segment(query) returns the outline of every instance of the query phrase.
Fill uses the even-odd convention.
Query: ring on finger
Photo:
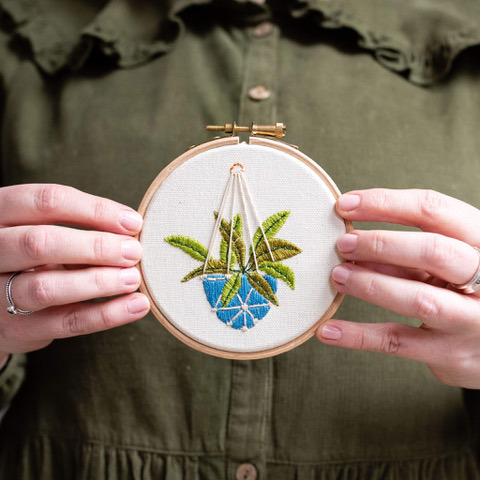
[[[11,292],[12,282],[15,277],[24,272],[20,272],[16,272],[11,275],[8,280],[6,286],[6,295],[7,301],[9,305],[6,310],[10,314],[15,315],[17,314],[28,315],[34,312],[19,309],[14,303],[12,299]]]
[[[457,290],[461,291],[461,293],[470,294],[475,292],[480,289],[480,248],[476,247],[473,247],[478,254],[479,258],[479,262],[478,267],[475,274],[469,281],[465,283],[460,285],[456,284],[451,284],[451,286]]]

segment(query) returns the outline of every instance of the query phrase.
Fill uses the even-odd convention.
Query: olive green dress
[[[0,0],[2,29],[0,41],[2,184],[30,182],[62,183],[136,207],[157,172],[191,145],[210,138],[203,128],[206,123],[286,122],[287,138],[326,169],[342,191],[380,186],[395,188],[432,188],[479,206],[480,161],[480,3],[473,0],[341,0],[277,1],[213,0]],[[322,480],[470,480],[480,478],[477,456],[478,414],[480,403],[477,392],[441,385],[423,363],[327,346],[314,339],[278,357],[255,361],[232,361],[207,356],[184,345],[166,331],[152,315],[133,324],[97,334],[53,342],[48,348],[26,355],[14,355],[0,376],[0,401],[11,405],[0,427],[0,479],[11,480],[269,479]],[[418,324],[352,298],[346,298],[335,317],[362,322],[400,321]]]

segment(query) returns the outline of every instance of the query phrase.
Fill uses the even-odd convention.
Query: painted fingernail
[[[338,200],[338,204],[341,210],[345,211],[349,211],[353,210],[359,206],[360,202],[360,197],[359,195],[351,194],[346,194],[341,196],[340,196]]]
[[[130,314],[137,314],[142,312],[147,311],[150,309],[150,304],[148,300],[145,296],[141,295],[143,296],[136,297],[130,300],[127,305],[127,308]]]
[[[121,280],[124,285],[132,285],[140,283],[140,274],[137,268],[125,268],[127,269],[122,269],[120,272],[120,276]]]
[[[334,281],[342,285],[345,285],[350,275],[351,271],[348,267],[341,265],[336,267],[335,267],[332,272],[332,277]]]
[[[337,247],[340,252],[348,253],[352,253],[355,250],[357,242],[358,236],[354,234],[345,234],[341,236],[337,242]]]
[[[341,338],[342,334],[341,330],[335,327],[329,325],[325,325],[321,330],[321,334],[322,338],[330,340],[337,340]]]
[[[141,215],[136,212],[127,211],[129,212],[123,212],[120,223],[126,229],[132,232],[138,232],[141,228],[143,223],[143,219]]]
[[[132,239],[128,240],[122,242],[122,255],[124,259],[129,260],[139,260],[142,255],[142,249],[141,244],[136,240]]]

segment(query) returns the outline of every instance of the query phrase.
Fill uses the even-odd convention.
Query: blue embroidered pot
[[[223,307],[221,299],[223,287],[227,281],[224,275],[208,275],[203,281],[204,288],[208,301],[220,320],[233,328],[246,330],[254,327],[257,321],[265,317],[270,309],[270,304],[267,299],[256,291],[250,284],[246,275],[242,275],[242,282],[239,290],[237,294],[230,302],[227,307]],[[271,286],[274,293],[277,293],[277,280],[269,275],[265,275],[265,278]]]

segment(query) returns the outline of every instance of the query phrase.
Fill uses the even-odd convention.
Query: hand
[[[480,256],[473,246],[480,247],[480,211],[465,203],[432,191],[371,189],[342,195],[337,202],[337,211],[343,218],[355,221],[387,222],[420,228],[424,232],[376,231],[355,230],[339,238],[337,246],[342,258],[356,263],[345,263],[335,268],[332,274],[334,286],[339,291],[423,322],[419,328],[397,323],[358,323],[331,319],[317,330],[317,336],[323,343],[355,349],[374,351],[425,362],[437,378],[446,384],[480,389],[480,291],[469,295],[447,288],[449,283],[462,284],[473,278],[479,266]]]
[[[140,231],[142,223],[141,216],[130,208],[109,200],[87,194],[69,187],[57,185],[34,185],[30,184],[0,188],[0,307],[0,363],[11,353],[27,352],[44,347],[55,339],[91,333],[116,327],[143,317],[150,310],[146,296],[135,292],[140,284],[140,274],[135,266],[141,257],[141,244],[132,237]],[[8,305],[5,293],[6,280],[16,271],[26,272],[15,277],[11,286],[12,301],[18,309],[35,312],[29,315],[12,315],[6,312]],[[111,300],[93,303],[82,303],[86,300],[122,294],[127,294]],[[80,230],[54,224],[83,227],[91,230]]]

